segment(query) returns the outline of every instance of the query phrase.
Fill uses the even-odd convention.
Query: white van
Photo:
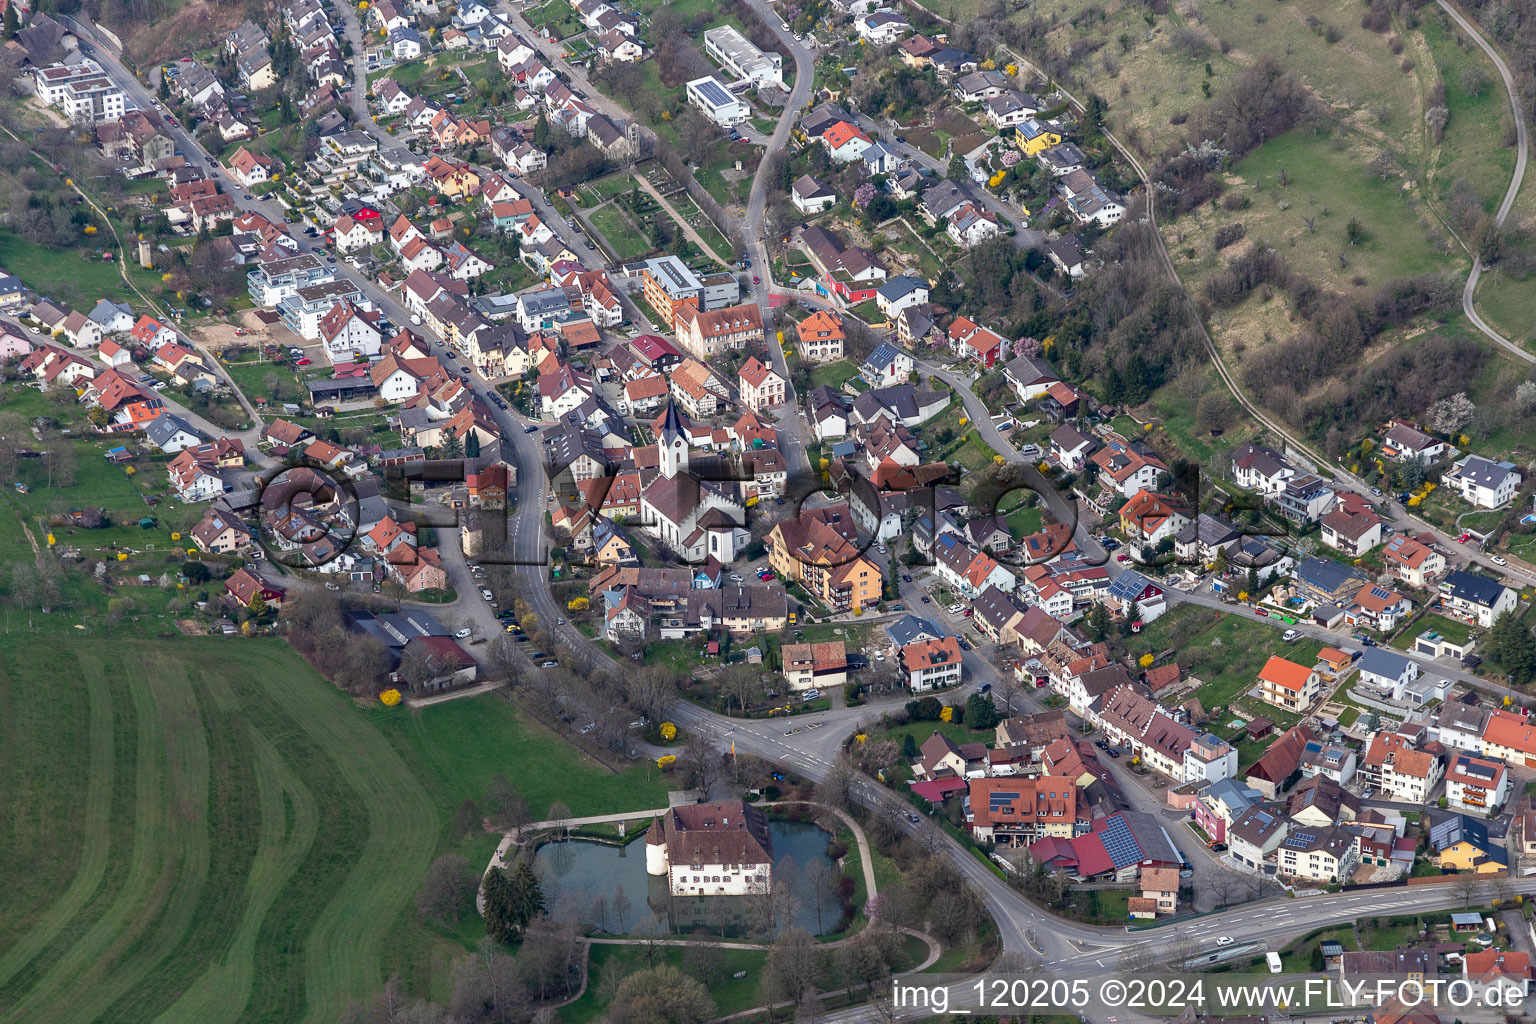
[[[1269,973],[1274,974],[1280,974],[1282,971],[1282,962],[1279,953],[1274,951],[1267,952],[1267,958]]]

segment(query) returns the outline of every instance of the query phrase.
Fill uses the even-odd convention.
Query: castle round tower
[[[665,832],[659,816],[654,818],[646,836],[646,870],[649,875],[659,876],[666,875],[669,869],[669,862]]]

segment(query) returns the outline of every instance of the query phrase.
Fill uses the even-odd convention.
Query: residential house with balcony
[[[1443,476],[1443,484],[1454,489],[1467,501],[1478,508],[1497,508],[1512,500],[1523,479],[1521,473],[1513,463],[1501,461],[1497,462],[1475,455],[1468,455],[1453,465],[1452,469]]]
[[[1486,629],[1502,614],[1515,611],[1518,605],[1518,595],[1515,590],[1494,579],[1458,569],[1448,574],[1438,587],[1443,608],[1453,614]]]
[[[1445,795],[1450,807],[1476,814],[1490,814],[1505,805],[1512,792],[1511,776],[1505,765],[1463,753],[1453,755],[1445,777]]]
[[[1439,758],[1431,752],[1414,748],[1409,738],[1395,733],[1377,733],[1372,739],[1359,766],[1359,774],[1366,783],[1376,788],[1382,799],[1420,805],[1427,803],[1430,794],[1443,775],[1443,767]]]
[[[1318,697],[1322,690],[1322,680],[1315,670],[1272,654],[1259,673],[1260,697],[1263,701],[1297,714],[1304,713]]]

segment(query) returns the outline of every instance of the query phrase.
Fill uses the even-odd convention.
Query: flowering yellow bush
[[[1239,601],[1247,601],[1249,596],[1245,590],[1239,592],[1237,596]]]
[[[382,704],[388,707],[393,707],[399,705],[402,699],[400,691],[394,688],[390,688],[383,691],[379,694],[379,699]]]
[[[948,723],[953,720],[954,710],[953,706],[947,705],[942,708],[939,719],[943,722]]]
[[[677,732],[675,724],[668,722],[663,722],[660,727],[659,732],[663,740],[669,742],[676,738]]]
[[[580,596],[568,601],[567,606],[568,610],[575,612],[579,612],[586,611],[589,606],[589,599],[585,596]]]
[[[669,768],[677,762],[677,756],[668,754],[658,758],[657,763],[658,767],[664,770]]]
[[[1153,663],[1155,659],[1154,654],[1148,653],[1141,656],[1138,661],[1139,666],[1143,669],[1149,668]]]
[[[867,734],[863,733],[855,734],[854,741],[859,744],[863,744],[867,742]]]

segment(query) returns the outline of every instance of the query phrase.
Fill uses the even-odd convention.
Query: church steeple
[[[673,478],[680,472],[685,472],[689,465],[689,447],[681,415],[674,400],[669,398],[658,441],[659,464],[662,476],[669,479]]]

